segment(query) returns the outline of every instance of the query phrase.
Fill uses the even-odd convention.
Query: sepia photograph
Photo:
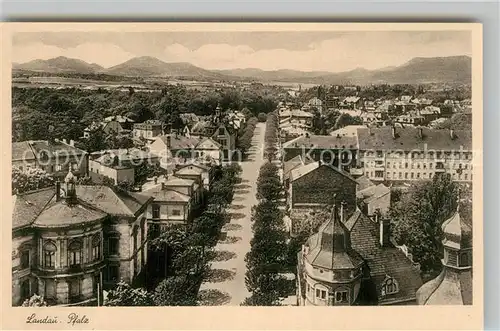
[[[482,187],[482,142],[473,144],[482,113],[482,100],[473,96],[474,66],[474,25],[459,25],[456,29],[423,24],[414,29],[403,24],[381,29],[356,24],[344,29],[290,29],[247,29],[209,29],[216,23],[205,23],[206,29],[171,29],[156,23],[156,29],[55,29],[12,31],[10,49],[11,169],[11,208],[11,306],[58,308],[104,307],[239,306],[357,306],[470,306],[478,304],[473,273],[483,243],[474,239],[484,222],[473,210],[481,207],[475,186]],[[46,314],[36,309],[32,323]]]

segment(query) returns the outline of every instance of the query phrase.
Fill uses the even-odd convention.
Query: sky
[[[318,71],[341,72],[357,68],[374,69],[401,65],[415,57],[434,57],[441,56],[472,55],[472,41],[470,31],[370,31],[336,32],[326,31],[300,32],[136,32],[18,32],[13,37],[12,62],[22,63],[37,59],[48,59],[60,56],[79,59],[108,68],[138,56],[152,56],[167,62],[188,62],[206,69],[256,68],[266,70],[288,69],[306,71]]]

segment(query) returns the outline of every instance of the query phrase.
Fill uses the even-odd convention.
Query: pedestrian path
[[[250,249],[250,241],[253,235],[251,227],[251,207],[257,204],[256,196],[256,183],[263,160],[261,151],[263,146],[265,129],[265,123],[259,123],[256,127],[252,141],[252,146],[249,151],[249,160],[241,162],[242,172],[242,182],[236,186],[233,202],[228,211],[231,216],[231,222],[225,225],[223,231],[227,231],[227,237],[225,241],[219,241],[215,248],[216,258],[212,261],[210,274],[200,288],[200,305],[225,305],[238,306],[251,294],[246,290],[245,282],[246,264],[244,260],[246,254]]]

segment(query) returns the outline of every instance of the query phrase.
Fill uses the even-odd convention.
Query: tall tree
[[[390,209],[390,215],[393,222],[393,232],[395,240],[400,244],[405,244],[410,250],[413,256],[414,260],[420,264],[422,272],[427,273],[433,273],[438,272],[441,268],[442,246],[441,242],[443,233],[441,227],[442,223],[456,210],[457,202],[457,187],[448,174],[443,174],[434,176],[433,181],[428,181],[416,184]]]

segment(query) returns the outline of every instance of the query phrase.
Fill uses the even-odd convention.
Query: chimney
[[[61,184],[59,180],[57,180],[55,184],[56,196],[56,201],[60,201],[61,197]]]
[[[456,138],[455,137],[454,130],[452,129],[450,129],[450,137],[452,140]]]
[[[419,138],[422,139],[423,139],[423,129],[424,128],[420,127],[418,129],[419,134]]]
[[[72,147],[74,147],[74,140],[71,139],[69,142],[69,145]]]
[[[396,139],[397,135],[396,131],[396,127],[394,126],[392,126],[392,135],[393,139]]]
[[[375,219],[376,221],[379,225],[379,242],[381,247],[384,247],[388,245],[390,240],[390,225],[389,220],[385,219],[382,218],[379,208],[375,212]]]
[[[340,219],[343,224],[345,220],[346,207],[345,209],[345,207],[347,203],[344,201],[342,201],[341,204],[340,215]]]
[[[169,133],[166,138],[166,144],[168,149],[172,148],[171,147],[171,136]]]

